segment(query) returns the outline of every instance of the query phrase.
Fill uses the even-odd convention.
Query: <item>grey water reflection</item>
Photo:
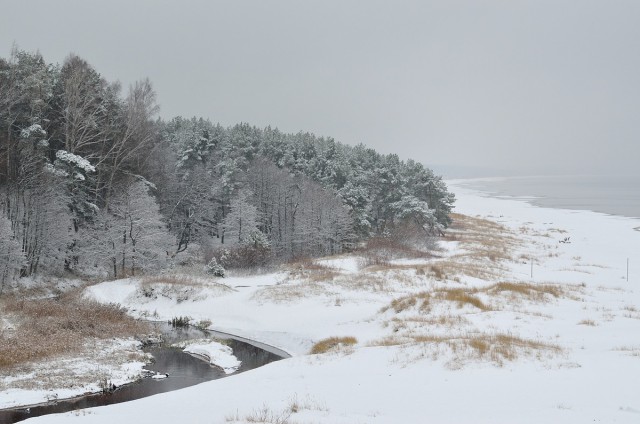
[[[115,391],[106,394],[100,393],[87,395],[29,407],[0,410],[0,424],[8,424],[18,422],[33,417],[131,401],[153,395],[180,389],[227,376],[222,370],[171,345],[183,341],[214,335],[226,338],[226,342],[232,349],[234,354],[242,363],[237,373],[253,369],[284,358],[287,354],[267,347],[258,343],[250,343],[245,339],[239,340],[223,333],[204,332],[194,328],[174,328],[164,323],[154,323],[156,331],[163,333],[166,343],[143,348],[153,356],[153,362],[144,368],[154,373],[169,374],[168,378],[161,379],[145,378],[133,383],[118,387]]]

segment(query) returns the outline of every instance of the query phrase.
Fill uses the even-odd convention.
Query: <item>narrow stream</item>
[[[169,378],[159,379],[145,378],[118,388],[114,392],[107,394],[100,393],[81,396],[36,405],[0,410],[0,424],[12,424],[33,417],[130,401],[157,394],[180,389],[227,376],[222,370],[171,345],[178,342],[206,337],[213,337],[225,340],[232,349],[234,354],[242,363],[240,367],[234,374],[253,369],[289,356],[284,352],[266,345],[224,333],[205,331],[189,327],[185,328],[173,328],[165,323],[153,323],[155,331],[163,334],[166,342],[161,345],[152,345],[143,349],[154,357],[154,361],[144,368],[155,373],[168,374]]]

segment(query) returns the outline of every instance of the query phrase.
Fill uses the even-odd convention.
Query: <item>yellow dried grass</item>
[[[131,318],[121,306],[112,304],[107,305],[83,298],[76,294],[69,294],[59,298],[26,300],[22,298],[11,297],[2,300],[2,310],[11,315],[13,321],[17,323],[16,330],[0,332],[0,369],[7,368],[64,354],[68,354],[81,349],[85,342],[92,339],[106,339],[118,337],[129,337],[149,331],[147,324]]]
[[[310,352],[312,354],[320,354],[325,353],[338,347],[345,346],[351,346],[357,344],[357,338],[350,336],[345,337],[332,337],[321,340],[319,342],[315,343]]]

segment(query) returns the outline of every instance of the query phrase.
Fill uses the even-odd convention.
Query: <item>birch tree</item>
[[[130,89],[119,116],[115,122],[116,128],[112,130],[114,134],[109,143],[105,145],[96,166],[98,170],[98,187],[102,195],[104,203],[108,206],[110,197],[113,193],[113,189],[116,178],[126,170],[127,166],[135,165],[135,160],[144,154],[144,149],[150,147],[156,133],[153,120],[159,109],[156,100],[156,95],[149,80],[145,79],[134,84]]]
[[[58,136],[64,144],[62,148],[66,151],[95,161],[99,159],[100,146],[106,141],[110,108],[108,102],[113,102],[112,91],[115,87],[109,85],[87,62],[75,55],[70,55],[65,61],[60,71],[59,86],[59,124],[57,129],[61,132]]]

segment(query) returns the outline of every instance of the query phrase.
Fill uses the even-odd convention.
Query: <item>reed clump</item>
[[[16,326],[12,331],[5,330],[0,332],[0,370],[35,361],[41,361],[52,357],[74,353],[80,351],[85,343],[93,339],[125,338],[142,334],[149,331],[148,325],[129,316],[124,308],[116,304],[103,304],[83,298],[76,294],[68,294],[56,298],[40,299],[27,299],[15,297],[2,298],[0,307]]]

